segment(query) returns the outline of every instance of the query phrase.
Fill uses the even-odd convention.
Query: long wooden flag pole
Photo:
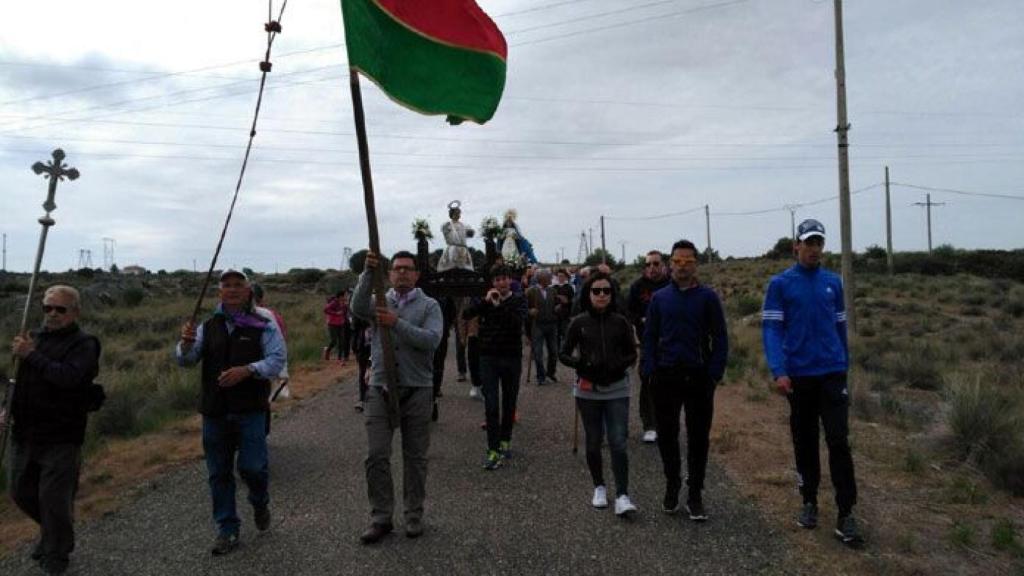
[[[360,161],[360,165],[369,237],[369,250],[381,257],[380,245],[375,206],[375,202],[361,93],[358,75],[355,69],[350,69],[350,85]],[[387,382],[386,396],[388,404],[389,421],[393,429],[399,424],[396,364],[390,329],[378,324],[375,329],[379,332],[382,354]],[[384,272],[381,262],[373,271],[376,306],[386,307]]]

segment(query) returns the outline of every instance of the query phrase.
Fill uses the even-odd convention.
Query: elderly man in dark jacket
[[[45,292],[43,300],[44,324],[42,330],[15,337],[10,350],[20,359],[12,404],[13,428],[13,449],[10,464],[10,494],[17,506],[40,525],[40,541],[31,554],[48,574],[60,574],[66,570],[74,545],[73,506],[80,470],[82,444],[94,389],[92,383],[98,372],[100,341],[81,330],[76,322],[80,312],[79,292],[69,286],[55,285]]]

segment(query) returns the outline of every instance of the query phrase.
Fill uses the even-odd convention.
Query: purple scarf
[[[225,309],[219,304],[215,314],[224,315],[235,327],[266,328],[267,320],[260,316],[255,314],[248,310],[243,309],[231,312]]]

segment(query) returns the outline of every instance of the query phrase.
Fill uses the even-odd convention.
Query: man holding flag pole
[[[423,114],[444,115],[453,126],[467,120],[483,124],[495,114],[505,83],[507,45],[501,31],[473,0],[435,0],[429,3],[416,0],[341,0],[350,72],[350,82],[369,237],[369,253],[381,255],[366,129],[358,73],[362,73],[399,104]],[[403,422],[399,388],[405,384],[399,381],[400,367],[396,361],[395,335],[402,339],[400,324],[387,299],[382,266],[370,268],[377,314],[374,339],[375,379],[382,392],[388,424],[393,431]],[[372,526],[360,539],[367,544],[377,542],[391,531],[389,510],[387,519],[376,513]],[[411,517],[407,514],[406,535],[413,538],[422,534],[422,492]],[[369,452],[373,454],[378,434],[367,424]],[[371,504],[377,509],[375,493],[383,487],[368,485]],[[371,457],[367,456],[368,484],[379,476],[370,474]],[[425,482],[426,458],[424,453],[420,480]],[[370,278],[366,276],[363,286],[368,300]]]

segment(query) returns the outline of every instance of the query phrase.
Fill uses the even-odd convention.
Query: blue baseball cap
[[[814,219],[806,219],[799,224],[797,231],[797,237],[799,241],[803,241],[813,236],[819,236],[825,239],[825,227],[818,221]]]

